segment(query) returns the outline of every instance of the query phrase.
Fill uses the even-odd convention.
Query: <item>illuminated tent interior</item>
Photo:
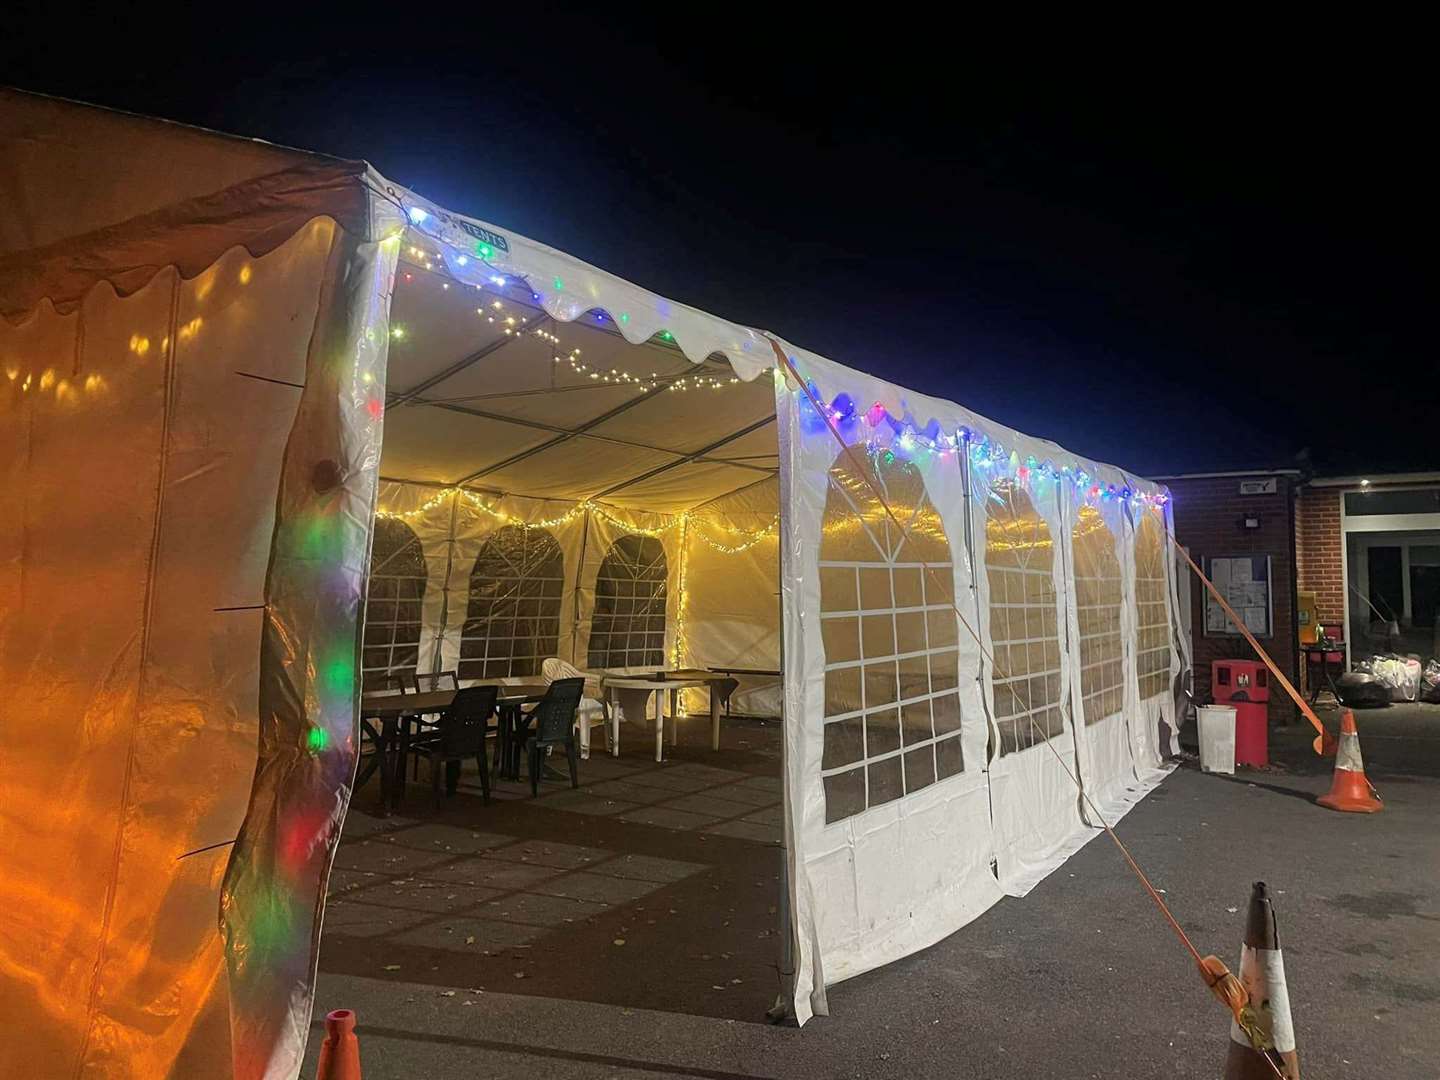
[[[308,1038],[328,879],[357,771],[361,689],[404,669],[516,680],[549,654],[590,669],[700,665],[782,672],[745,678],[735,711],[782,717],[788,1002],[801,1023],[827,1010],[825,987],[934,944],[1006,896],[1021,896],[1162,779],[1176,721],[1172,686],[1180,665],[1168,492],[1142,478],[649,291],[499,226],[441,208],[367,166],[4,90],[0,94],[0,480],[11,510],[0,517],[0,657],[7,753],[0,827],[0,1012],[28,1037],[0,1042],[0,1075],[296,1077]]]
[[[496,273],[451,276],[440,248],[413,232],[402,247],[393,300],[373,576],[385,598],[371,589],[363,676],[373,686],[391,671],[457,670],[463,679],[524,679],[552,654],[590,671],[695,666],[777,674],[780,666],[778,574],[778,467],[773,380],[757,365],[740,376],[722,354],[694,364],[663,330],[642,343],[627,342],[613,316],[598,308],[566,323],[550,317],[523,280]],[[781,714],[777,675],[743,675],[731,711],[770,716]],[[418,548],[428,583],[420,606],[413,597]],[[387,590],[406,591],[412,602],[390,604]],[[703,691],[688,691],[687,704],[703,709]]]

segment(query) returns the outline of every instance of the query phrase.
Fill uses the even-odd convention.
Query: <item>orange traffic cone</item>
[[[1300,1074],[1293,1026],[1275,915],[1265,884],[1257,881],[1253,886],[1240,962],[1240,979],[1249,999],[1237,1018],[1232,1018],[1230,1044],[1223,1072],[1224,1080],[1273,1080],[1277,1073],[1287,1080],[1299,1080]]]
[[[1381,800],[1376,796],[1364,773],[1363,764],[1353,712],[1347,709],[1342,716],[1341,731],[1331,791],[1317,800],[1320,805],[1337,811],[1372,813],[1380,811],[1383,807]]]
[[[355,1033],[355,1013],[350,1010],[335,1010],[326,1015],[326,1036],[321,1048],[316,1080],[361,1080],[361,1072],[359,1046]]]

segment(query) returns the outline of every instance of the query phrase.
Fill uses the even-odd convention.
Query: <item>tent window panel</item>
[[[383,688],[391,675],[416,672],[418,661],[424,596],[428,579],[428,569],[420,540],[403,521],[391,518],[377,518],[372,546],[370,576],[367,587],[362,656],[362,686],[366,689]]]
[[[1135,537],[1137,628],[1137,668],[1140,696],[1142,700],[1167,693],[1170,689],[1171,643],[1166,601],[1167,580],[1163,529],[1154,511],[1142,510]]]
[[[958,732],[953,736],[937,741],[935,745],[937,778],[942,780],[961,773],[964,767],[960,737]]]
[[[923,571],[917,567],[895,568],[892,579],[895,607],[900,608],[918,607],[924,605]]]
[[[925,624],[925,613],[920,611],[913,612],[898,612],[895,617],[896,650],[900,655],[925,651],[927,647]]]
[[[616,540],[602,561],[597,577],[588,661],[591,668],[618,668],[662,665],[664,661],[666,600],[668,569],[663,544],[653,536],[625,535]]]
[[[546,530],[507,525],[488,536],[472,568],[466,619],[461,635],[459,673],[461,678],[494,679],[537,674],[543,660],[557,654],[560,618],[559,598],[564,582],[564,555],[556,539]]]
[[[830,769],[854,763],[864,759],[864,731],[862,717],[851,717],[847,719],[827,723],[824,730],[824,742],[821,768]]]
[[[1064,731],[1060,703],[1059,627],[1053,574],[1054,548],[1048,525],[1024,491],[1007,479],[994,482],[987,502],[986,543],[987,581],[991,591],[990,624],[995,669],[992,679],[997,726],[1000,733],[1000,755],[1027,749]]]
[[[932,744],[916,750],[907,752],[904,756],[904,776],[906,791],[917,791],[935,782],[935,751]]]
[[[959,699],[954,693],[934,697],[931,703],[933,728],[938,737],[958,733],[960,729],[961,715]]]
[[[905,703],[901,709],[901,727],[904,745],[911,747],[931,741],[934,735],[931,714],[931,705],[928,699]]]
[[[867,755],[872,756],[900,749],[899,712],[892,708],[879,711],[867,711],[865,715],[865,732]]]
[[[1082,709],[1086,726],[1091,725],[1122,711],[1124,698],[1121,618],[1123,587],[1121,567],[1115,552],[1115,538],[1101,514],[1092,507],[1082,506],[1072,533],[1076,599],[1080,638]]]
[[[841,820],[959,773],[963,768],[959,739],[957,624],[951,601],[953,575],[948,540],[917,470],[900,462],[884,465],[864,458],[861,473],[848,455],[841,455],[831,468],[820,549],[821,635],[825,650],[825,716],[825,748],[822,756],[827,823]],[[921,535],[921,543],[906,545],[902,534],[888,521],[874,489],[878,488],[898,517]],[[922,557],[930,569],[913,565]],[[936,727],[937,710],[945,727]]]
[[[836,662],[848,662],[858,660],[860,656],[860,646],[856,619],[847,617],[840,618],[826,618],[821,621],[822,638],[826,657]]]
[[[868,801],[871,806],[879,805],[901,798],[905,793],[904,780],[901,758],[897,755],[868,764]]]
[[[866,809],[866,781],[864,766],[846,772],[824,776],[824,786],[826,801],[826,820],[827,824],[858,814]]]

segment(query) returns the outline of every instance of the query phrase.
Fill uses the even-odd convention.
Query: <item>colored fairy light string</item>
[[[827,406],[813,380],[808,380],[797,392],[802,433],[812,434],[826,430],[832,423],[848,441],[862,445],[867,453],[884,464],[898,459],[906,464],[923,465],[932,455],[942,458],[961,453],[991,481],[1009,477],[1028,490],[1038,490],[1040,484],[1069,484],[1084,503],[1116,501],[1161,509],[1171,500],[1167,490],[1137,491],[1133,485],[1097,484],[1080,462],[1058,466],[1050,458],[1039,460],[1032,454],[1022,458],[1017,450],[992,437],[963,426],[952,434],[944,434],[935,419],[920,427],[907,412],[897,418],[880,400],[860,411],[849,394],[838,394]]]

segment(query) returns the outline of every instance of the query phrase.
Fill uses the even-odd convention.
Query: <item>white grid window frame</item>
[[[392,676],[414,673],[418,667],[424,598],[428,583],[428,566],[419,537],[403,521],[384,517],[376,519],[367,587],[362,652],[362,688],[367,689],[384,688]]]
[[[602,561],[597,575],[588,649],[588,664],[593,670],[664,665],[665,652],[668,564],[663,544],[658,538],[630,533],[616,539]]]
[[[1145,700],[1169,693],[1171,685],[1171,640],[1167,601],[1168,577],[1165,559],[1164,529],[1157,520],[1155,510],[1139,509],[1134,542],[1136,573],[1137,645],[1137,672],[1140,700]]]
[[[988,586],[992,654],[995,662],[992,677],[995,719],[1000,739],[997,756],[1029,749],[1064,732],[1059,624],[1053,568],[1054,548],[1048,524],[1025,493],[1012,480],[992,480],[987,505],[985,560]]]
[[[564,554],[557,540],[545,529],[506,525],[487,536],[470,574],[466,619],[460,637],[459,677],[465,680],[536,676],[544,659],[556,656],[564,588]]]
[[[1115,549],[1115,537],[1100,513],[1089,507],[1082,507],[1072,534],[1075,591],[1079,630],[1082,713],[1087,727],[1124,710],[1124,649],[1122,627],[1123,575]]]
[[[824,739],[821,774],[826,794],[826,824],[838,822],[948,779],[964,771],[959,695],[958,631],[953,604],[953,570],[946,540],[943,559],[903,560],[906,542],[890,522],[875,523],[873,513],[858,509],[850,490],[865,490],[851,478],[849,484],[831,482],[825,514],[831,530],[822,530],[819,566],[821,586],[821,629],[826,653]],[[867,558],[832,558],[839,546],[827,537],[841,517],[851,529],[858,522],[869,542]],[[921,483],[918,497],[896,514],[903,520],[926,514],[939,524]]]

